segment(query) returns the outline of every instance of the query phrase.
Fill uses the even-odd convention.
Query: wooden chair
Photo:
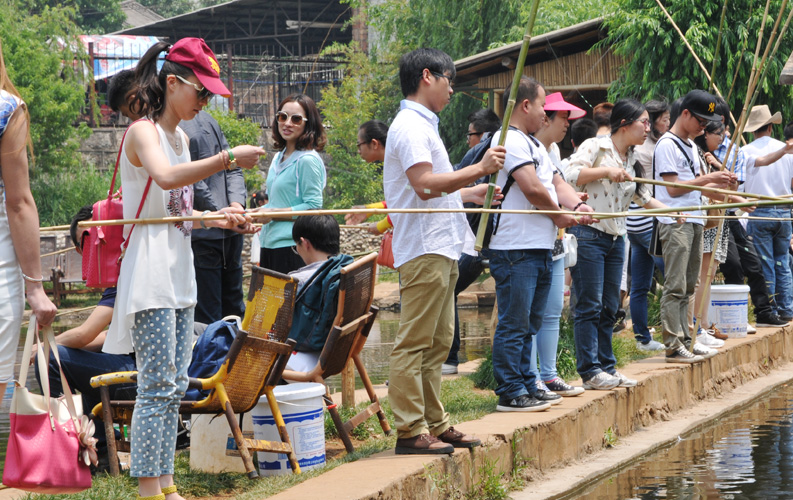
[[[251,451],[264,451],[287,454],[294,474],[301,472],[279,408],[272,389],[278,382],[294,346],[294,341],[286,342],[291,325],[297,283],[292,277],[254,266],[242,329],[236,337],[221,367],[217,373],[206,379],[190,379],[189,387],[211,391],[207,397],[198,401],[182,401],[180,414],[225,414],[249,478],[258,477],[252,458]],[[130,425],[135,401],[110,401],[108,385],[133,382],[137,379],[137,372],[122,372],[94,377],[91,382],[92,386],[100,388],[102,403],[93,409],[94,417],[103,419],[108,439],[108,449],[112,475],[118,473],[115,457],[119,448],[128,450],[128,443],[117,444],[113,437],[113,422]],[[258,404],[262,394],[266,396],[280,435],[281,442],[244,438],[235,414],[245,414]]]
[[[372,305],[376,275],[376,263],[377,253],[372,253],[342,269],[340,277],[337,314],[316,366],[310,372],[300,372],[289,370],[283,371],[283,378],[291,381],[324,383],[326,378],[341,373],[347,365],[348,361],[352,360],[367,392],[371,403],[362,411],[347,421],[343,422],[331,398],[327,384],[324,401],[348,453],[354,450],[349,434],[356,427],[376,414],[385,434],[390,436],[391,430],[360,356],[379,309]]]

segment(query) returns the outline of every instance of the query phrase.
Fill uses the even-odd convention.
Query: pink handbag
[[[81,400],[75,401],[62,370],[60,374],[65,395],[58,398],[49,397],[50,392],[48,374],[49,349],[53,349],[60,368],[60,361],[51,327],[42,328],[45,337],[43,347],[39,342],[35,317],[31,317],[26,340],[19,380],[16,384],[10,410],[10,432],[2,481],[6,486],[37,493],[70,493],[79,492],[91,487],[91,476],[88,461],[88,451],[95,443],[93,436],[93,425],[85,416],[81,422],[82,407]],[[34,335],[37,341],[39,369],[44,395],[32,394],[25,386]],[[82,446],[81,438],[87,446]]]

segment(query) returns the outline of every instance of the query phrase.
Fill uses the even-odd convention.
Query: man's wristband
[[[572,211],[576,211],[579,207],[586,204],[585,202],[581,201],[572,209]]]
[[[207,229],[209,228],[205,225],[204,216],[212,212],[210,210],[206,210],[202,213],[200,221],[200,227],[203,229]]]
[[[231,170],[238,167],[235,156],[234,155],[231,149],[232,148],[227,148],[226,151],[228,153],[229,157],[229,163],[228,170]]]

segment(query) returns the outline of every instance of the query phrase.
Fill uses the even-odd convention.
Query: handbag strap
[[[124,141],[127,132],[132,125],[132,124],[125,131],[120,145],[113,177],[111,184],[111,194],[115,184],[116,172],[118,171],[119,163],[123,148]],[[135,219],[139,218],[152,182],[152,178],[150,176],[146,184],[135,218]],[[124,255],[133,231],[136,224],[132,224],[130,231],[122,243],[121,250],[120,260]],[[155,125],[146,118],[142,118],[132,123],[133,124],[143,120],[144,120]],[[110,199],[109,195],[108,199]]]
[[[52,350],[59,372],[65,401],[70,415],[79,431],[79,424],[74,397],[63,370],[53,331],[51,326],[42,327],[44,340],[43,347],[39,338],[36,316],[32,315],[29,324],[24,347],[19,379],[16,384],[25,389],[34,336],[36,340],[38,367],[43,393],[47,405],[47,409],[52,426],[54,426],[54,418],[51,406],[51,394],[49,382],[49,351]]]

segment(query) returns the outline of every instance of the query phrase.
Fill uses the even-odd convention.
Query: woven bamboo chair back
[[[276,359],[276,353],[264,349],[262,340],[274,340],[282,343],[286,340],[291,327],[297,284],[296,280],[289,276],[256,266],[254,266],[246,306],[245,316],[241,328],[249,333],[223,384],[235,413],[247,412],[255,406],[264,393],[265,381]],[[201,409],[202,412],[211,413],[223,410],[214,391],[207,406]]]
[[[368,314],[373,299],[374,289],[376,282],[376,263],[377,253],[372,253],[352,263],[341,270],[339,289],[337,314],[333,326],[340,326],[343,332],[334,343],[332,352],[327,353],[323,352],[320,361],[324,377],[332,376],[342,371],[350,357],[356,344],[357,337],[364,325],[360,319]],[[344,327],[356,321],[356,328],[352,329]]]

